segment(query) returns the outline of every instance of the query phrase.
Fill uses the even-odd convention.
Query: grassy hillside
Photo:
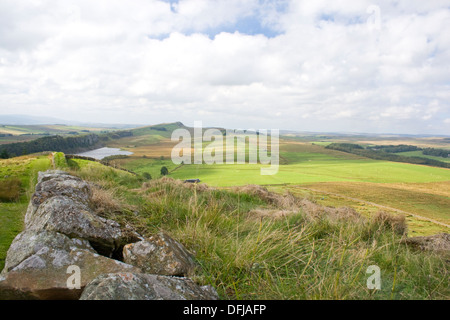
[[[73,159],[65,163],[59,155],[55,164],[70,172],[93,183],[93,206],[99,215],[116,220],[123,225],[127,224],[142,234],[148,236],[162,229],[181,242],[194,254],[199,265],[193,280],[201,284],[214,284],[222,299],[447,299],[450,294],[447,282],[442,280],[448,276],[448,265],[441,255],[414,250],[401,243],[406,229],[404,219],[379,213],[366,218],[350,208],[336,209],[319,205],[314,202],[287,194],[272,193],[259,186],[234,187],[225,189],[209,187],[203,184],[193,185],[169,178],[154,179],[146,182],[139,176],[86,160]],[[48,156],[9,159],[2,161],[1,174],[20,178],[24,187],[19,200],[1,204],[2,225],[0,255],[4,259],[7,248],[16,233],[20,232],[28,198],[34,184],[37,170],[44,170],[52,165]],[[368,289],[366,283],[368,276],[365,272],[370,265],[377,265],[381,268],[382,290],[375,292]]]
[[[331,142],[351,142],[378,145],[413,144],[410,139],[351,137],[347,140],[342,137],[282,137],[280,144],[280,165],[278,175],[262,177],[259,164],[199,165],[174,165],[170,158],[174,142],[170,141],[171,131],[184,127],[180,122],[132,129],[133,135],[108,140],[106,145],[132,151],[134,155],[109,161],[111,165],[134,171],[136,175],[86,160],[58,161],[58,165],[78,176],[95,183],[94,200],[98,214],[132,226],[144,236],[163,229],[195,252],[200,266],[195,279],[200,283],[214,283],[223,299],[448,299],[450,295],[448,285],[448,263],[440,255],[412,250],[401,243],[405,236],[428,235],[450,231],[450,169],[375,160],[352,154],[324,148]],[[0,203],[2,218],[0,245],[0,259],[5,256],[7,245],[20,230],[27,202],[38,169],[52,166],[47,156],[12,158],[1,163],[0,181],[6,181],[11,175],[20,178],[20,198]],[[382,269],[383,289],[375,293],[366,288],[366,267],[376,264]],[[449,145],[445,138],[415,138],[418,145],[444,148]],[[183,184],[180,180],[198,178],[208,185]],[[162,166],[169,168],[169,177],[161,178],[160,171]],[[146,173],[151,175],[152,181],[143,177]]]
[[[51,168],[51,156],[46,155],[40,156],[27,156],[4,160],[0,160],[0,269],[3,268],[6,252],[15,236],[23,230],[23,220],[31,194],[34,192],[34,188],[37,178],[38,171],[44,171]],[[15,181],[19,184],[17,189],[11,189],[10,181]]]

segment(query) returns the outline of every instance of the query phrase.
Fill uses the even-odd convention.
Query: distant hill
[[[147,126],[139,127],[132,130],[134,136],[139,136],[158,133],[159,135],[167,137],[170,137],[172,132],[177,129],[182,128],[189,129],[183,123],[179,122],[174,122],[176,123],[166,123]]]
[[[119,129],[128,128],[135,128],[139,126],[135,124],[122,124],[100,123],[82,122],[62,119],[51,117],[36,116],[17,114],[0,114],[0,125],[54,125],[58,124],[61,125],[72,125],[88,127],[105,128],[115,128]]]

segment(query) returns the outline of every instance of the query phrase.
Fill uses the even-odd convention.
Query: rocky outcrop
[[[45,231],[38,232],[34,231],[24,231],[17,236],[13,241],[7,253],[7,256],[5,262],[5,266],[2,273],[8,272],[33,255],[41,251],[41,249],[48,248],[62,249],[70,251],[80,249],[95,253],[95,251],[91,246],[87,240],[71,239],[66,236],[55,232]]]
[[[158,275],[129,273],[114,273],[112,274],[105,274],[100,276],[90,283],[85,289],[80,299],[83,300],[200,300],[218,300],[217,294],[213,288],[209,286],[198,286],[191,280],[187,278],[178,278]]]
[[[192,273],[195,267],[194,258],[182,245],[163,233],[145,239],[136,233],[120,226],[117,222],[97,216],[91,208],[91,188],[87,182],[61,171],[39,172],[35,193],[30,200],[25,219],[25,230],[14,239],[8,251],[5,263],[5,267],[0,275],[0,299],[79,299],[81,295],[83,299],[218,299],[217,294],[212,286],[200,287],[188,278],[176,278],[167,276],[185,276]],[[72,273],[77,271],[75,285],[71,285]]]
[[[142,241],[126,245],[123,250],[123,256],[124,262],[138,267],[147,273],[172,276],[187,276],[193,273],[196,266],[192,256],[184,246],[174,240],[164,233],[160,233]]]

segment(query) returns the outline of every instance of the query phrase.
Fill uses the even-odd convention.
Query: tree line
[[[53,151],[67,153],[76,153],[94,149],[102,146],[102,143],[106,142],[111,139],[119,139],[125,137],[133,136],[133,131],[122,130],[124,131],[116,131],[99,135],[91,133],[83,135],[67,137],[63,137],[59,135],[49,136],[38,138],[34,140],[25,142],[19,142],[0,145],[0,159],[5,159],[13,157],[46,151]]]
[[[95,148],[100,142],[99,136],[95,134],[72,137],[63,137],[58,135],[54,136],[42,137],[31,141],[6,144],[0,146],[0,158],[4,159],[24,155],[45,151],[72,152],[79,152],[88,149]]]
[[[325,148],[346,152],[354,154],[373,159],[378,160],[382,160],[407,163],[425,165],[433,166],[437,167],[450,168],[450,163],[443,162],[437,160],[420,157],[413,157],[405,156],[393,153],[389,153],[385,151],[381,150],[377,150],[369,148],[365,148],[361,145],[348,143],[332,143]]]
[[[448,158],[450,154],[450,150],[441,149],[431,148],[426,148],[421,152],[425,155],[427,155],[439,157]]]
[[[368,146],[367,149],[383,151],[389,153],[397,153],[415,151],[419,151],[423,149],[413,145],[406,145],[402,144],[400,145],[384,145]]]

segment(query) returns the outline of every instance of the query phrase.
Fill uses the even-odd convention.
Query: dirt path
[[[299,188],[312,191],[317,193],[321,193],[330,195],[354,201],[360,202],[386,210],[393,211],[409,216],[415,217],[415,218],[431,222],[445,227],[450,228],[450,225],[444,223],[439,221],[422,216],[418,215],[414,213],[408,212],[398,209],[368,201],[361,199],[350,197],[340,194],[329,192],[324,191],[310,188],[298,186],[291,186],[285,185],[289,189]]]

